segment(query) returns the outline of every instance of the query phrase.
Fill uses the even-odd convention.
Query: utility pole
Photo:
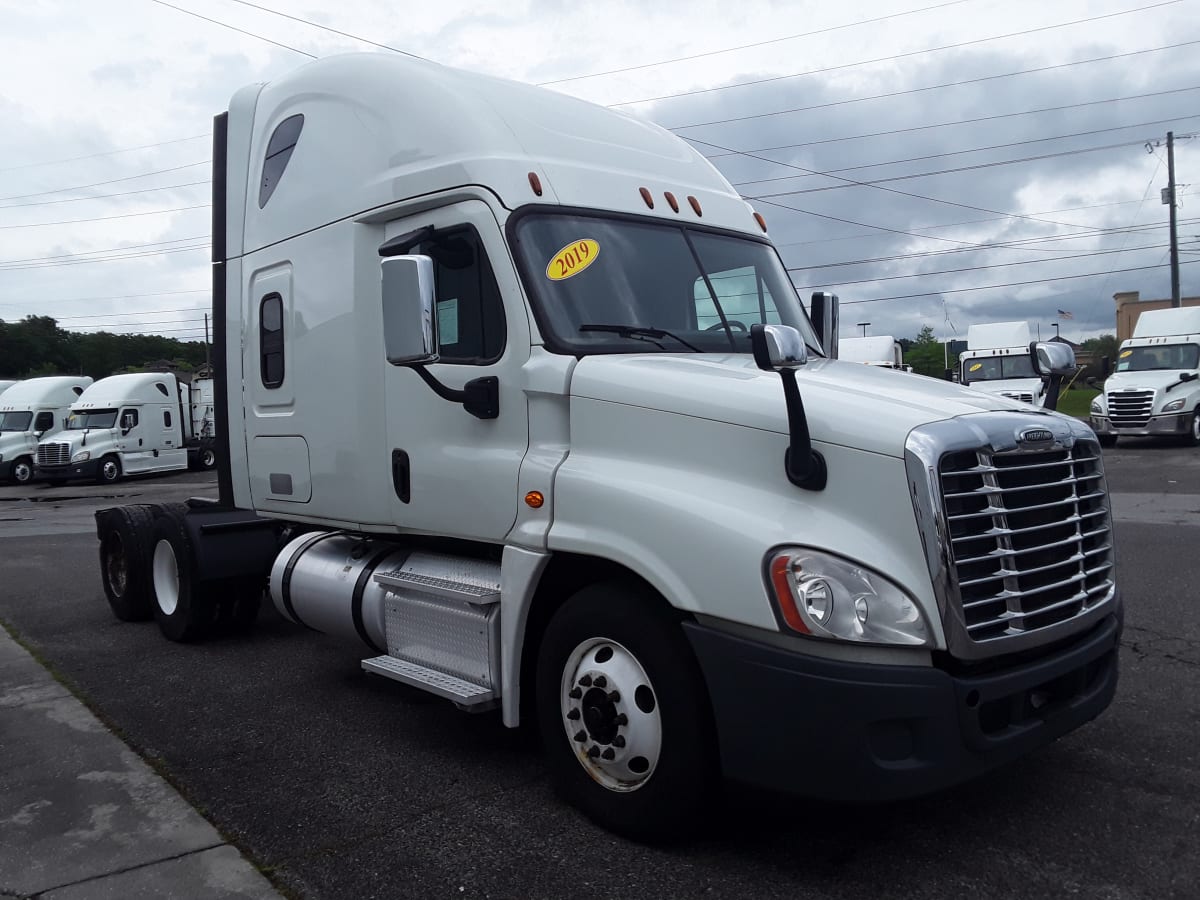
[[[856,323],[858,327],[862,327],[863,331],[862,337],[866,337],[866,328],[872,323],[868,322],[863,322],[861,323]]]
[[[1176,201],[1176,190],[1174,168],[1174,133],[1170,130],[1167,135],[1168,183],[1163,202],[1169,204],[1169,229],[1172,302],[1172,308],[1179,308],[1181,304],[1177,228]]]

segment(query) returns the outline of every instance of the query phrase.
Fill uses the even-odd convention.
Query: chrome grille
[[[1023,402],[1032,403],[1034,398],[1032,393],[1016,392],[1003,392],[1001,396]]]
[[[989,447],[944,454],[940,461],[938,471],[958,598],[967,635],[973,643],[1031,632],[1072,619],[1107,599],[1114,586],[1111,531],[1101,457],[1097,444],[1077,440],[1069,448],[1059,444],[1042,451],[993,452]]]
[[[62,465],[70,464],[70,444],[63,442],[48,442],[37,445],[37,462],[39,466]]]
[[[1144,427],[1148,424],[1152,410],[1154,393],[1150,390],[1127,390],[1108,393],[1108,408],[1111,421],[1115,427]]]

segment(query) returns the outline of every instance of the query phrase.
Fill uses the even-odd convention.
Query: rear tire
[[[107,510],[108,520],[102,529],[99,552],[103,588],[113,614],[121,621],[144,621],[153,617],[154,601],[150,580],[152,545],[151,540],[154,507],[146,505],[132,505]]]
[[[638,841],[678,840],[701,827],[718,796],[719,772],[711,708],[704,680],[676,614],[657,594],[638,583],[614,582],[584,587],[553,614],[542,641],[537,664],[537,714],[549,770],[558,791],[591,819],[610,830]]]
[[[174,509],[164,509],[157,514],[154,521],[151,578],[155,617],[163,634],[168,640],[185,643],[200,640],[211,632],[219,611],[219,606],[210,584],[197,581],[194,555],[189,536],[182,520],[182,513]]]
[[[22,485],[27,484],[32,481],[34,473],[33,464],[31,458],[27,457],[20,457],[14,463],[12,471],[12,480],[17,484]]]

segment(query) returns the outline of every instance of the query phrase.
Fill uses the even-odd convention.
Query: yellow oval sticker
[[[1124,359],[1132,355],[1132,350],[1125,350],[1120,353],[1120,358]]]
[[[969,368],[969,372],[973,372],[977,371],[983,367],[983,363],[975,363]]]
[[[555,254],[546,267],[546,275],[549,279],[557,281],[572,277],[578,274],[592,264],[599,255],[600,249],[598,242],[592,239],[581,239],[568,244]]]

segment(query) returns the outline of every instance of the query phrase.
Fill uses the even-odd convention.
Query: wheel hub
[[[615,704],[604,690],[593,687],[587,691],[582,700],[583,722],[591,738],[597,743],[609,745],[617,735],[618,730],[617,719],[618,712]]]

